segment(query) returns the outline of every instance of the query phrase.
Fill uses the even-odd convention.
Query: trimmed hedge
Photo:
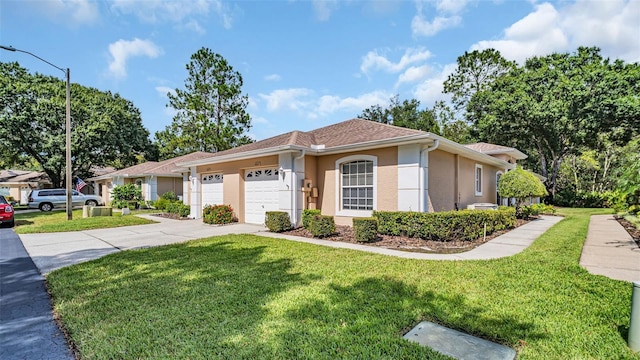
[[[317,215],[321,215],[321,210],[317,209],[304,209],[302,213],[302,224],[303,228],[308,229],[313,216]]]
[[[203,222],[209,224],[228,224],[233,222],[233,208],[229,205],[209,205],[203,208]]]
[[[426,240],[449,241],[456,240],[471,241],[483,236],[484,232],[484,227],[486,223],[486,233],[490,234],[497,231],[515,227],[515,208],[509,207],[501,207],[497,210],[467,210],[426,213],[414,212],[396,212],[374,211],[372,216],[378,219],[378,232],[381,234],[399,236],[418,237]]]
[[[355,237],[358,242],[371,242],[375,240],[377,236],[378,232],[378,219],[371,217],[367,218],[353,218],[352,223]]]
[[[280,211],[269,211],[265,213],[265,224],[268,229],[272,232],[281,232],[289,230],[293,227],[292,226],[288,212]]]
[[[314,215],[311,219],[309,223],[309,230],[315,238],[316,237],[321,238],[330,236],[336,233],[336,229],[334,220],[333,216],[318,215]]]

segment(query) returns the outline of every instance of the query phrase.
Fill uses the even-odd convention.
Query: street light
[[[66,81],[66,122],[65,126],[66,136],[66,206],[67,220],[72,220],[72,189],[71,185],[72,181],[71,166],[71,125],[70,102],[70,68],[63,69],[36,55],[27,51],[17,49],[13,47],[0,45],[0,49],[15,52],[21,52],[32,56],[40,60],[65,73]]]

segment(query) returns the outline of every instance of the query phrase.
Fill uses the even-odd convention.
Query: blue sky
[[[71,82],[119,93],[140,108],[145,127],[153,134],[171,123],[173,111],[166,107],[168,90],[183,88],[189,57],[201,47],[207,47],[222,55],[244,78],[243,90],[250,98],[249,112],[253,120],[250,135],[258,140],[292,130],[309,130],[352,118],[374,103],[385,105],[395,93],[402,99],[416,98],[426,107],[431,107],[435,100],[448,100],[442,92],[442,83],[455,68],[456,58],[466,51],[494,47],[506,57],[521,63],[528,57],[556,52],[572,52],[579,46],[599,46],[605,56],[632,62],[640,61],[640,0],[516,1],[503,0],[489,1],[451,0],[419,1],[240,1],[74,0],[3,0],[0,4],[0,44],[32,52],[60,67],[71,68]],[[0,62],[16,61],[31,71],[62,77],[61,72],[24,54],[0,51]]]

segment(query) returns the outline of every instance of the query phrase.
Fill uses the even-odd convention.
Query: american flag
[[[76,189],[77,191],[81,191],[81,189],[87,185],[81,178],[77,178]]]

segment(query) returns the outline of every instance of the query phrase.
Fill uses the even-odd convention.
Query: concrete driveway
[[[248,224],[235,224],[220,226],[208,225],[199,220],[175,220],[149,215],[138,215],[160,223],[105,229],[100,229],[71,232],[35,234],[21,234],[20,238],[29,255],[42,274],[46,274],[56,269],[82,262],[96,259],[111,253],[129,249],[150,247],[178,243],[201,238],[227,234],[256,233],[267,230],[264,226]]]

